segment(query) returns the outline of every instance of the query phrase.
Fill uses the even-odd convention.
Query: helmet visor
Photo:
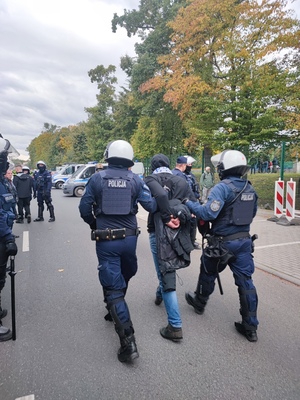
[[[4,150],[8,152],[10,156],[10,157],[14,158],[20,156],[20,153],[12,146],[8,140],[6,140],[5,150],[4,148]]]

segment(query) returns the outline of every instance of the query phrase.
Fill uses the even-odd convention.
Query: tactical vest
[[[218,226],[231,225],[238,226],[251,224],[253,217],[254,210],[256,199],[255,191],[248,181],[245,181],[245,186],[241,189],[237,189],[230,179],[225,179],[221,182],[228,185],[235,195],[234,199],[229,203],[224,205],[224,206],[218,217],[214,222],[214,231]]]
[[[131,171],[118,169],[119,170],[111,169],[107,169],[98,173],[102,176],[102,192],[100,205],[101,209],[97,208],[97,215],[102,213],[108,215],[121,215],[136,214],[137,210],[137,206],[133,203],[134,195],[134,187],[135,187],[133,178],[134,176]]]
[[[15,215],[14,211],[16,203],[14,196],[10,193],[8,193],[0,195],[0,205],[6,215],[7,219],[7,225],[11,228],[12,228],[14,220],[15,220]]]

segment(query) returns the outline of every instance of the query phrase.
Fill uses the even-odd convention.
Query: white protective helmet
[[[36,165],[38,169],[38,165],[41,164],[45,166],[46,168],[46,163],[44,162],[45,161],[39,160]]]
[[[211,157],[211,162],[216,168],[219,175],[220,179],[222,179],[226,176],[230,175],[234,175],[243,176],[248,172],[250,168],[247,164],[247,160],[244,154],[237,150],[225,150],[223,152]]]
[[[188,158],[187,159],[187,165],[189,165],[197,161],[191,156],[185,155],[184,157]]]
[[[104,153],[105,160],[112,164],[120,164],[126,167],[132,167],[134,164],[133,160],[134,154],[132,146],[127,141],[123,140],[117,140],[109,143]]]

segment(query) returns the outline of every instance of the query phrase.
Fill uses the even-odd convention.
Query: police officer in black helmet
[[[130,362],[139,356],[135,340],[133,325],[131,319],[125,297],[129,281],[137,272],[137,262],[136,251],[138,231],[136,215],[138,208],[138,201],[148,212],[154,212],[156,208],[156,201],[152,197],[149,189],[139,176],[129,170],[133,165],[133,148],[129,143],[123,140],[116,140],[109,144],[105,152],[105,158],[108,163],[108,168],[93,175],[88,182],[79,205],[80,215],[92,230],[92,234],[96,242],[96,250],[99,264],[98,269],[100,282],[103,288],[104,300],[109,314],[105,316],[106,320],[112,319],[119,337],[121,346],[118,352],[118,359],[122,362]]]
[[[208,197],[208,202],[202,205],[188,201],[184,202],[192,213],[202,220],[211,222],[210,236],[207,238],[209,245],[204,249],[201,259],[200,273],[195,293],[189,292],[185,296],[188,304],[192,306],[197,314],[203,314],[207,302],[214,289],[218,275],[228,264],[233,274],[235,284],[238,288],[240,303],[241,322],[235,322],[235,329],[251,342],[257,342],[257,328],[258,324],[257,313],[258,296],[252,278],[254,272],[253,251],[253,244],[250,235],[250,225],[257,211],[257,195],[250,182],[242,178],[250,169],[244,154],[236,150],[226,150],[210,159],[216,168],[221,181],[214,186]]]
[[[10,340],[12,336],[10,329],[2,325],[2,320],[7,314],[7,310],[1,308],[1,293],[5,285],[6,279],[6,270],[8,258],[10,256],[15,256],[17,253],[17,246],[15,242],[15,238],[12,232],[12,228],[15,217],[14,209],[16,204],[14,196],[10,193],[7,182],[4,176],[9,166],[8,159],[8,154],[13,153],[18,154],[15,149],[11,146],[9,141],[3,138],[0,133],[0,341]]]

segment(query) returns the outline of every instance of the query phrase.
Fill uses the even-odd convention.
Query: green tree
[[[160,68],[156,58],[160,55],[167,54],[170,50],[170,35],[172,30],[167,24],[176,14],[180,6],[186,5],[186,1],[149,0],[140,2],[139,9],[131,11],[125,10],[122,16],[115,14],[112,23],[113,31],[116,31],[118,26],[125,28],[128,36],[138,35],[141,41],[135,45],[137,57],[133,58],[126,56],[121,58],[121,67],[126,73],[129,79],[130,94],[127,93],[126,98],[130,99],[131,112],[131,124],[126,126],[126,134],[129,135],[131,130],[133,135],[131,140],[137,155],[141,158],[151,155],[155,152],[161,152],[172,149],[184,147],[185,134],[184,129],[176,111],[163,102],[163,93],[156,94],[152,93],[141,94],[139,88],[144,82],[153,77]],[[122,121],[116,113],[115,118],[117,124]]]
[[[85,132],[87,140],[88,153],[92,159],[99,161],[103,159],[103,154],[108,142],[114,139],[113,134],[114,122],[113,115],[116,98],[115,89],[115,84],[117,83],[117,79],[115,76],[116,67],[110,64],[106,69],[102,64],[93,69],[88,72],[88,74],[92,83],[96,82],[99,92],[96,96],[97,100],[97,106],[86,108],[85,110],[88,114],[88,120],[85,125],[86,129]]]
[[[299,42],[299,21],[293,18],[290,12],[286,10],[286,1],[278,0],[247,1],[225,0],[196,0],[189,1],[187,6],[181,9],[175,19],[168,24],[172,29],[172,51],[159,59],[161,67],[155,76],[142,86],[142,91],[164,91],[164,100],[175,108],[183,120],[184,126],[191,136],[191,141],[195,142],[195,136],[201,148],[211,144],[217,148],[237,148],[247,152],[249,147],[274,145],[284,139],[292,138],[291,124],[287,123],[291,110],[297,110],[291,94],[299,91],[299,73],[296,78],[293,65],[298,58]]]

